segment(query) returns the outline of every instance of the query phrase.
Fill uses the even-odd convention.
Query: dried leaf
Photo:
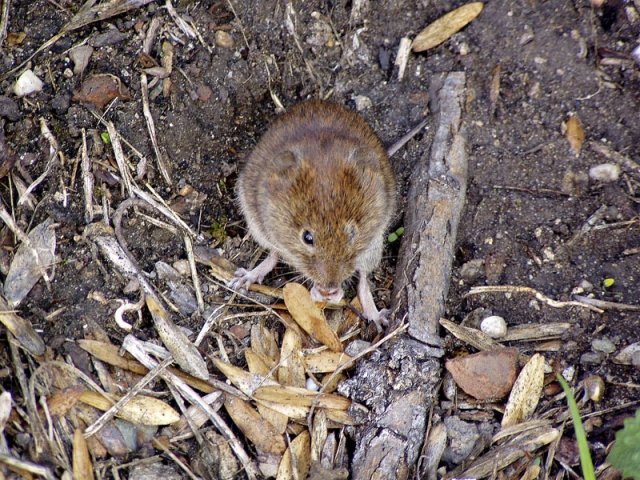
[[[413,42],[413,52],[419,52],[424,51],[434,47],[442,43],[465,26],[479,15],[483,8],[483,2],[473,2],[465,5],[445,15],[432,23],[417,35]]]
[[[116,417],[122,418],[131,422],[144,425],[168,425],[176,422],[180,420],[180,416],[178,412],[161,400],[151,397],[141,395],[137,395],[128,402],[116,413]],[[114,405],[102,395],[94,392],[84,391],[79,400],[101,410],[106,411]],[[115,396],[111,395],[115,402],[119,399]]]
[[[146,304],[152,316],[158,334],[166,348],[170,351],[177,363],[182,369],[197,378],[205,380],[209,378],[209,373],[206,364],[195,346],[182,331],[178,329],[171,319],[169,315],[158,301],[149,294],[146,298]]]
[[[235,423],[249,440],[254,444],[259,452],[275,455],[280,455],[287,449],[283,435],[278,433],[272,424],[264,419],[246,402],[236,397],[229,396],[225,404],[225,408]]]
[[[301,339],[293,330],[287,329],[283,338],[280,356],[281,360],[278,370],[278,379],[280,384],[283,385],[305,388],[306,384],[305,373],[301,350]]]
[[[569,118],[566,125],[566,136],[568,141],[570,145],[571,151],[577,156],[580,154],[582,145],[585,140],[585,135],[584,130],[578,117],[574,115]]]
[[[17,306],[24,298],[43,275],[46,268],[54,264],[56,247],[56,240],[53,219],[47,219],[32,230],[28,236],[29,242],[21,244],[17,251],[5,280],[5,296],[11,306]]]
[[[291,405],[265,400],[256,399],[257,405],[266,407],[292,420],[299,422],[304,422],[308,413],[311,408],[307,406]],[[277,429],[279,427],[274,424]]]
[[[79,386],[71,386],[57,391],[48,398],[48,405],[51,416],[55,418],[60,418],[66,415],[73,406],[74,407],[85,391],[83,387]]]
[[[313,353],[305,356],[305,363],[309,371],[313,373],[324,373],[333,372],[343,365],[351,361],[351,357],[345,353],[341,352],[333,352],[324,350],[325,351],[318,353]]]
[[[256,389],[253,396],[258,400],[262,400],[300,406],[311,406],[317,397],[317,405],[321,408],[325,408],[346,411],[351,404],[350,400],[338,395],[328,394],[322,393],[322,394],[302,388],[279,386],[264,386]]]
[[[251,348],[264,362],[271,370],[279,364],[280,359],[278,346],[273,333],[266,328],[263,324],[254,324],[251,329]]]
[[[523,368],[516,380],[505,408],[505,412],[502,422],[502,429],[520,423],[525,420],[535,411],[541,394],[544,382],[544,357],[539,354],[535,354],[527,363]]]
[[[93,480],[94,478],[92,464],[86,441],[83,435],[82,429],[78,428],[74,431],[73,442],[73,478],[80,480]]]
[[[275,386],[279,386],[278,383],[270,378],[265,378],[265,376],[249,373],[239,368],[226,363],[218,359],[213,358],[212,360],[215,366],[240,390],[248,396],[252,396],[255,390],[259,387],[264,385]]]
[[[322,312],[312,299],[310,293],[304,286],[293,282],[285,285],[283,289],[285,303],[291,314],[297,323],[313,338],[317,341],[325,345],[330,349],[334,351],[343,351],[342,345],[337,335],[329,326]]]
[[[28,320],[23,319],[11,311],[9,306],[5,300],[0,295],[0,324],[4,325],[8,331],[12,333],[24,348],[28,350],[32,354],[38,356],[44,354],[46,349],[44,342]]]
[[[76,341],[81,348],[88,352],[100,360],[111,365],[142,375],[147,374],[149,370],[137,361],[130,358],[130,355],[121,356],[119,347],[94,340],[81,339]],[[179,377],[189,385],[205,393],[211,393],[214,389],[213,385],[207,382],[186,373],[174,367],[168,367],[167,370],[173,374]]]
[[[309,432],[306,430],[301,433],[291,442],[290,446],[283,455],[278,471],[276,480],[285,480],[302,479],[307,478],[310,470],[311,461],[310,454],[310,447],[311,445]],[[293,470],[296,470],[295,475]]]
[[[97,108],[101,109],[114,99],[118,98],[124,101],[131,99],[128,89],[122,83],[119,77],[109,74],[97,74],[89,77],[83,82],[79,90],[75,91],[72,100],[79,102],[85,102],[94,104]]]

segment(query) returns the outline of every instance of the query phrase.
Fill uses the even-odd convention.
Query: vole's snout
[[[333,303],[337,303],[343,298],[344,292],[342,288],[327,288],[321,285],[315,284],[311,290],[311,296],[314,301],[325,301]]]

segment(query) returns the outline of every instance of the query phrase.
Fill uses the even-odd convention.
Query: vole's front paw
[[[379,311],[375,310],[374,312],[363,312],[364,316],[370,321],[375,322],[378,332],[382,332],[384,328],[388,327],[390,322],[390,315],[391,311],[385,308]]]
[[[238,268],[234,273],[235,277],[227,283],[228,287],[234,290],[241,291],[247,291],[252,284],[257,283],[261,283],[265,275],[260,275],[260,272],[256,273],[256,269],[251,270],[247,270],[243,268]]]

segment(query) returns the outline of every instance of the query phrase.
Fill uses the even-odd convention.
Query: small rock
[[[94,49],[88,45],[83,45],[73,48],[69,53],[69,57],[74,63],[74,68],[73,70],[74,74],[78,75],[82,74],[88,65],[89,61]]]
[[[175,269],[173,267],[162,261],[157,261],[155,267],[158,277],[158,281],[180,281],[180,273]]]
[[[477,441],[480,437],[477,425],[470,422],[466,422],[455,416],[448,416],[444,421],[447,430],[448,448],[446,448],[443,456],[443,460],[457,465],[463,462],[473,450]]]
[[[565,171],[562,181],[562,185],[561,189],[563,193],[574,196],[579,196],[587,189],[588,185],[589,179],[587,174],[583,172],[575,172],[571,170]]]
[[[355,340],[346,347],[345,351],[349,356],[353,357],[355,356],[367,348],[371,347],[371,343],[363,340]]]
[[[603,379],[599,376],[593,374],[584,380],[585,391],[585,395],[591,400],[595,402],[600,402],[603,396],[605,387]]]
[[[473,259],[463,264],[460,271],[460,275],[462,279],[467,283],[472,283],[476,281],[480,277],[483,272],[482,268],[484,264],[484,259]]]
[[[468,394],[479,400],[499,399],[505,397],[510,391],[516,378],[518,359],[518,348],[505,348],[500,350],[482,352],[462,357],[457,357],[446,362],[446,368],[452,375],[457,384]]]
[[[234,41],[232,37],[229,33],[222,30],[217,30],[215,33],[215,41],[217,45],[223,48],[234,48]]]
[[[356,95],[352,98],[355,102],[357,111],[362,111],[372,106],[372,102],[370,98],[363,95]]]
[[[610,163],[605,163],[592,167],[589,171],[589,177],[593,180],[604,182],[610,182],[617,181],[619,178],[621,173],[621,169],[619,165]]]
[[[14,92],[17,97],[21,98],[41,91],[44,85],[42,81],[34,74],[32,70],[26,70],[18,79],[14,87]]]
[[[592,347],[594,351],[601,352],[608,354],[613,353],[616,349],[616,348],[612,341],[606,337],[599,339],[594,339],[592,342]]]
[[[199,100],[203,102],[208,102],[212,96],[213,92],[211,88],[205,85],[200,85],[197,89],[197,95]]]
[[[636,351],[638,352],[633,353],[631,357],[631,365],[638,369],[640,369],[640,351]]]
[[[71,103],[71,97],[70,93],[64,91],[60,91],[52,101],[51,106],[56,113],[56,114],[61,116],[66,114],[70,107]]]
[[[588,293],[592,292],[594,288],[593,284],[585,279],[584,279],[580,281],[579,285],[584,291],[584,292]]]
[[[507,325],[505,319],[499,316],[494,315],[486,318],[482,321],[480,326],[480,330],[492,338],[497,339],[502,338],[506,335],[507,331]]]
[[[587,352],[582,355],[580,359],[581,364],[593,365],[597,365],[602,363],[604,356],[602,353],[594,352]]]
[[[121,42],[127,39],[128,35],[119,31],[115,28],[110,28],[107,32],[97,35],[89,40],[89,44],[93,47],[102,47],[116,44]]]
[[[189,267],[189,263],[186,259],[182,259],[175,262],[174,261],[173,267],[180,275],[185,276],[190,276],[191,272],[190,265]]]
[[[640,353],[640,341],[635,343],[631,344],[626,347],[612,359],[614,363],[620,364],[631,365],[633,356]]]
[[[8,97],[4,96],[0,96],[0,118],[4,117],[8,119],[9,121],[14,122],[22,118],[22,115],[19,108],[18,104],[12,99]]]

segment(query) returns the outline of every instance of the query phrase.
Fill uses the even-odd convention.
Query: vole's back
[[[277,120],[264,135],[247,161],[238,181],[238,198],[252,235],[264,248],[278,253],[282,258],[316,283],[328,287],[338,286],[358,269],[369,273],[377,264],[381,255],[383,234],[395,207],[395,183],[387,154],[378,137],[360,116],[338,105],[322,101],[309,101],[295,107]]]

